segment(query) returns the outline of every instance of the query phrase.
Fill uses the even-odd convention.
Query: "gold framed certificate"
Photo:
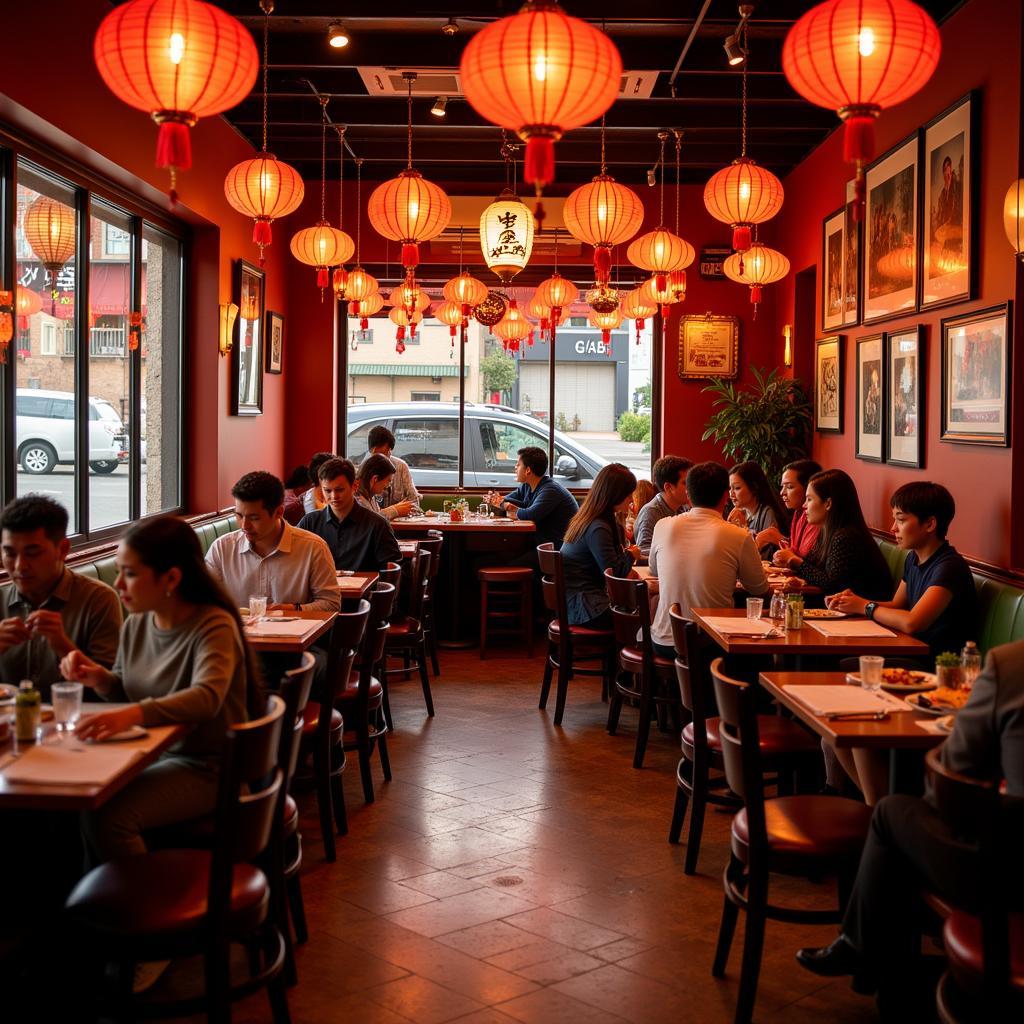
[[[680,319],[679,334],[678,374],[681,379],[707,379],[712,378],[735,379],[738,375],[739,318],[733,316],[685,315]]]

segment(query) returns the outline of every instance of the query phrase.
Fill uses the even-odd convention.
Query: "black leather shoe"
[[[828,946],[816,948],[812,947],[801,948],[796,952],[796,957],[801,966],[815,974],[824,977],[835,977],[858,974],[863,970],[863,964],[860,957],[844,936],[840,935]]]

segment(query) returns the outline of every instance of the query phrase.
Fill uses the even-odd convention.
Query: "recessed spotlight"
[[[435,116],[442,119],[446,114],[446,108],[448,100],[447,96],[438,96],[435,100],[430,112]]]
[[[346,27],[340,22],[332,22],[328,28],[328,41],[330,46],[334,48],[342,48],[348,45],[350,38],[350,34]]]
[[[736,35],[731,35],[726,38],[723,45],[727,56],[729,66],[736,66],[742,64],[745,59],[745,54]]]

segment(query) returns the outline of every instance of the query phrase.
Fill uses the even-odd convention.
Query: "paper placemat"
[[[896,637],[894,632],[868,619],[840,620],[813,620],[805,619],[805,624],[813,628],[827,637],[871,638]]]
[[[785,687],[785,692],[804,705],[816,715],[887,711],[908,711],[908,705],[903,701],[883,691],[871,691],[855,686],[815,685],[793,685]]]
[[[259,637],[291,637],[300,638],[312,632],[321,624],[321,620],[299,619],[284,621],[270,619],[246,626],[247,635]]]
[[[708,627],[722,634],[751,636],[752,635],[764,635],[776,628],[776,624],[759,619],[748,619],[744,617],[715,617],[705,616],[701,619]]]
[[[42,785],[105,785],[122,773],[144,753],[131,745],[109,746],[72,741],[38,744],[30,747],[2,771],[8,782],[28,783]]]

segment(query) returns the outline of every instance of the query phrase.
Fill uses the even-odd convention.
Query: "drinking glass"
[[[55,726],[58,732],[73,732],[81,713],[83,690],[83,684],[75,682],[60,682],[52,684],[51,691],[51,697],[53,706]]]
[[[753,620],[760,620],[762,615],[763,603],[763,598],[757,597],[749,597],[746,601],[746,614],[748,619]]]
[[[265,618],[267,611],[268,600],[266,596],[251,595],[249,598],[249,605],[250,621],[255,623],[261,621]]]
[[[451,499],[445,499],[443,502],[443,511],[444,515],[450,518],[451,510],[455,502]]]
[[[865,655],[859,657],[859,667],[862,687],[871,691],[877,691],[881,688],[884,660],[883,656]]]
[[[777,590],[773,592],[771,599],[769,617],[775,620],[784,621],[786,609],[786,598],[784,592]]]

